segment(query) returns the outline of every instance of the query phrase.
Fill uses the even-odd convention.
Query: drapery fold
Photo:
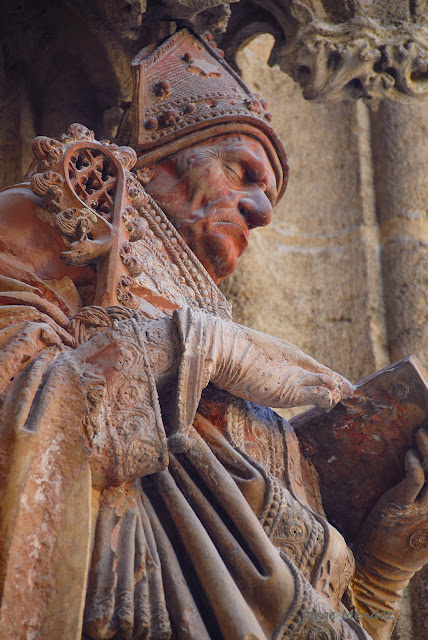
[[[299,526],[289,529],[292,504],[270,488],[269,479],[247,455],[232,446],[215,426],[186,427],[192,445],[187,452],[170,456],[169,468],[158,410],[154,371],[171,371],[171,345],[178,349],[173,333],[163,333],[164,326],[139,327],[135,318],[126,314],[88,334],[88,342],[74,349],[73,339],[53,318],[32,305],[34,291],[23,291],[22,304],[7,305],[0,310],[0,339],[7,354],[2,408],[1,465],[6,480],[2,539],[8,564],[1,568],[5,586],[2,616],[3,638],[17,640],[20,630],[40,629],[49,640],[80,639],[83,619],[84,636],[93,640],[160,640],[275,639],[288,613],[290,584],[288,567],[289,549],[296,550],[293,559],[304,567],[315,548],[306,539],[296,540],[296,530],[314,530],[313,522],[294,509]],[[119,473],[114,456],[105,458],[112,482],[101,488],[96,527],[91,526],[91,486],[96,478],[97,448],[116,428],[117,456],[130,454],[127,437],[144,434],[143,447],[132,449],[128,476]],[[203,368],[197,370],[197,397],[208,378]],[[42,554],[36,547],[39,530],[47,542]],[[42,570],[47,578],[42,589],[36,578]],[[200,324],[194,339],[201,344]],[[20,567],[23,551],[27,562]],[[133,478],[146,475],[142,483]],[[141,340],[134,338],[141,328]],[[110,476],[101,474],[102,482]]]
[[[167,638],[190,640],[276,639],[289,613],[289,565],[298,566],[313,583],[317,583],[316,559],[321,560],[328,545],[324,548],[321,527],[314,539],[316,520],[290,494],[277,496],[273,477],[273,493],[269,485],[269,476],[261,474],[257,464],[230,445],[218,429],[200,417],[197,422],[198,430],[191,428],[192,448],[183,454],[171,454],[168,469],[150,475],[129,487],[130,495],[109,491],[101,501],[92,571],[94,578],[89,586],[85,630],[92,640],[164,637],[147,622],[156,608],[168,613],[162,630]],[[150,551],[145,564],[152,570],[140,573],[136,559],[141,557],[139,531],[144,531],[144,540],[153,540],[155,545],[145,543]],[[338,585],[335,601],[339,601],[347,582]],[[128,609],[120,607],[122,592],[127,592]],[[133,624],[130,613],[138,609],[146,611],[139,617],[134,613]],[[346,546],[336,554],[343,553],[342,564],[346,564]],[[120,559],[120,549],[128,555],[127,563]],[[155,576],[160,590],[150,589]],[[129,515],[118,516],[118,510],[129,510]],[[124,540],[124,527],[128,538],[119,547],[117,540]],[[273,507],[275,524],[269,524]],[[140,517],[144,527],[134,524]],[[129,556],[134,558],[133,565],[129,565]],[[150,591],[151,597],[141,597]]]
[[[146,511],[141,502],[140,490],[136,482],[128,485],[110,488],[103,491],[100,499],[99,514],[95,536],[95,542],[87,596],[84,620],[84,630],[90,637],[104,640],[112,637],[160,640],[168,640],[170,633],[169,621],[163,591],[160,561],[151,525]]]
[[[167,638],[169,618],[172,637],[181,640],[213,640],[220,637],[230,640],[249,638],[260,640],[270,637],[285,616],[287,608],[288,572],[247,501],[228,471],[216,457],[201,436],[193,429],[191,434],[195,444],[189,453],[171,457],[169,469],[150,475],[143,479],[139,497],[135,484],[125,489],[106,490],[101,498],[93,560],[86,608],[84,629],[86,634],[95,640],[110,638]],[[170,611],[160,631],[148,622],[153,619],[152,611],[162,609]],[[235,460],[235,472],[250,476],[248,463],[242,459],[241,470],[237,468],[238,455]],[[138,558],[146,558],[142,565],[137,562]],[[224,440],[218,432],[219,441]]]

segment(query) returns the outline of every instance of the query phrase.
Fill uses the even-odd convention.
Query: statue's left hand
[[[357,546],[362,554],[362,561],[368,564],[379,561],[379,566],[391,567],[391,574],[400,569],[411,574],[421,569],[428,561],[428,432],[425,428],[420,428],[416,435],[416,439],[418,450],[408,450],[405,459],[406,476],[402,481],[385,493],[373,509],[362,529]]]
[[[341,400],[352,396],[354,390],[352,384],[343,377],[304,353],[296,346],[289,342],[254,330],[200,314],[198,321],[202,323],[206,332],[202,348],[207,352],[206,345],[212,340],[211,354],[207,360],[211,367],[209,378],[216,385],[238,396],[266,406],[282,408],[310,405],[316,405],[328,411]]]

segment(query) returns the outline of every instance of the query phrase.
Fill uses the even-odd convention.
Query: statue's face
[[[185,241],[202,263],[215,282],[219,283],[235,269],[238,258],[247,247],[250,229],[268,224],[272,217],[272,208],[276,200],[277,192],[275,175],[262,145],[254,139],[245,135],[229,135],[215,138],[178,152],[156,164],[146,189],[159,204]]]

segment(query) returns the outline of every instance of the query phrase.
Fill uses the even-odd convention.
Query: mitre
[[[158,46],[152,45],[139,52],[132,64],[134,87],[133,101],[120,133],[120,138],[135,148],[139,157],[135,169],[140,170],[181,149],[219,135],[232,134],[244,134],[255,138],[262,144],[276,175],[278,198],[282,196],[286,186],[288,171],[286,153],[283,145],[271,124],[272,116],[267,110],[267,103],[256,94],[252,93],[242,80],[222,58],[214,43],[183,29],[172,36]]]

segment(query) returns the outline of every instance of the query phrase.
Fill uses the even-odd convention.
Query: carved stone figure
[[[35,138],[34,159],[25,182],[4,191],[0,196],[1,252],[1,437],[1,638],[80,639],[133,638],[206,640],[211,639],[390,638],[403,588],[428,559],[428,499],[424,472],[428,459],[428,433],[418,429],[415,449],[406,454],[406,477],[381,497],[353,539],[353,552],[324,514],[316,471],[301,453],[293,428],[269,408],[314,404],[326,410],[353,395],[351,383],[288,343],[232,323],[229,305],[216,285],[232,272],[247,244],[250,229],[270,223],[273,205],[284,192],[288,172],[284,148],[274,131],[266,103],[248,89],[208,42],[183,29],[160,45],[146,48],[134,61],[135,97],[120,134],[131,148],[97,141],[87,128],[73,124],[61,139]]]

